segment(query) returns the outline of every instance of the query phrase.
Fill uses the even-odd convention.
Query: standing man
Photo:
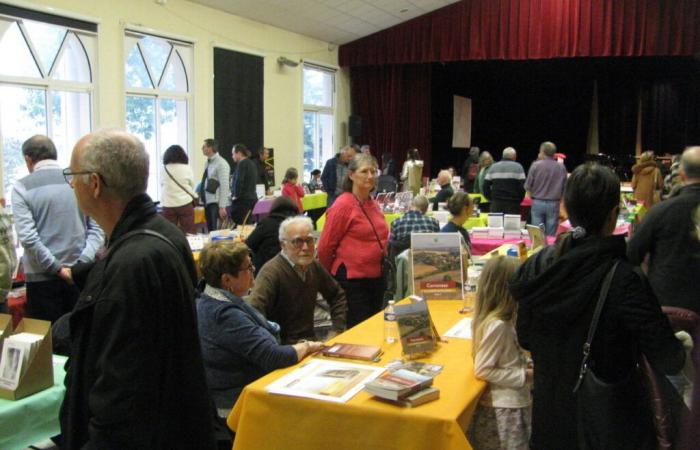
[[[360,148],[361,153],[366,154],[371,156],[371,148],[369,144],[363,144]]]
[[[280,324],[282,344],[294,344],[302,340],[317,340],[314,331],[314,311],[319,291],[330,307],[330,312],[333,328],[326,339],[330,339],[345,329],[347,309],[345,293],[338,283],[315,258],[315,238],[313,234],[313,222],[307,217],[298,216],[288,218],[281,223],[279,230],[281,252],[262,267],[255,281],[255,287],[248,301],[265,315],[267,319]]]
[[[682,154],[679,175],[682,181],[682,186],[676,196],[665,200],[651,208],[644,217],[640,225],[629,241],[627,249],[629,261],[635,264],[641,264],[649,256],[648,276],[650,284],[661,305],[681,307],[692,310],[700,315],[700,296],[696,279],[700,273],[700,243],[697,237],[700,232],[696,227],[693,218],[700,204],[700,146],[688,147]]]
[[[61,429],[64,440],[63,449],[214,449],[213,408],[208,395],[198,336],[194,305],[195,268],[189,245],[181,231],[156,212],[155,205],[146,193],[149,159],[143,145],[136,137],[121,131],[110,130],[84,136],[73,150],[70,167],[63,172],[74,191],[81,210],[95,219],[105,231],[109,244],[107,257],[95,263],[88,274],[79,299],[70,317],[70,357],[65,381],[66,391],[60,415]]]
[[[218,154],[218,142],[213,139],[205,139],[202,147],[202,151],[207,161],[200,185],[199,190],[199,197],[205,202],[205,215],[208,231],[212,231],[218,229],[218,219],[225,220],[227,216],[226,208],[231,204],[229,187],[230,167],[227,161]]]
[[[251,153],[247,147],[243,144],[236,144],[233,148],[233,158],[236,164],[231,185],[232,200],[231,211],[231,218],[237,225],[242,225],[248,215],[253,209],[257,201],[256,185],[258,177],[258,170],[255,164],[250,158]]]
[[[555,159],[556,147],[554,143],[547,141],[540,145],[540,154],[543,156],[531,165],[524,187],[532,199],[532,207],[531,212],[532,224],[538,226],[544,223],[547,236],[555,236],[559,222],[560,201],[564,191],[567,175],[564,165],[559,163]]]
[[[27,313],[29,317],[53,322],[72,310],[78,298],[79,293],[72,280],[71,266],[79,262],[91,262],[104,242],[104,234],[98,225],[80,212],[72,191],[65,181],[57,159],[57,152],[53,142],[47,136],[37,135],[24,142],[22,150],[27,167],[30,173],[15,184],[12,194],[12,205],[18,239],[24,249],[23,261],[26,280],[27,298]]]
[[[347,145],[341,149],[339,153],[332,158],[328,160],[324,166],[321,178],[324,187],[328,195],[327,210],[331,207],[336,198],[342,193],[342,184],[348,169],[349,161],[358,153],[354,147]]]
[[[520,214],[520,205],[525,195],[524,184],[526,177],[522,165],[516,162],[516,151],[513,147],[508,147],[503,150],[501,161],[492,165],[484,180],[484,194],[490,201],[490,212],[510,214]]]

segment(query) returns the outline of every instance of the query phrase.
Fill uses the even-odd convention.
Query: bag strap
[[[164,166],[164,168],[169,177],[184,191],[195,201],[197,200],[197,197],[196,197],[189,192],[182,184],[180,184],[170,172],[167,167],[168,166]]]
[[[361,210],[364,214],[370,224],[375,236],[377,242],[383,254],[385,253],[385,251],[377,232],[372,221],[367,213],[364,209],[361,201],[355,196],[357,200]]]
[[[615,262],[603,281],[602,285],[589,330],[586,341],[583,345],[583,357],[577,382],[574,388],[573,393],[577,392],[581,385],[584,377],[588,369],[588,363],[591,345],[595,334],[602,310],[610,288],[614,274],[620,262],[619,260]]]

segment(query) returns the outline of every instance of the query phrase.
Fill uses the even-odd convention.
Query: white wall
[[[327,43],[219,11],[183,0],[168,0],[165,5],[157,5],[154,0],[45,0],[29,2],[10,0],[12,4],[79,18],[98,20],[98,52],[94,128],[111,127],[124,127],[124,29],[128,26],[194,41],[194,78],[193,129],[188,147],[196,179],[203,169],[204,158],[199,149],[204,138],[213,137],[213,46],[264,55],[264,145],[275,148],[276,182],[280,182],[287,167],[295,167],[303,171],[302,94],[302,64],[295,68],[278,66],[276,60],[280,55],[295,60],[306,59],[333,67],[337,66],[337,46],[330,47]],[[350,112],[349,81],[346,72],[338,70],[336,81],[336,148],[347,142],[344,124]]]

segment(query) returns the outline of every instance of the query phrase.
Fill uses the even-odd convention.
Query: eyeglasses
[[[241,272],[246,271],[250,271],[251,273],[255,273],[256,268],[255,267],[253,264],[250,264],[248,267],[242,268],[238,271]]]
[[[75,176],[81,175],[85,175],[95,173],[97,174],[106,188],[108,186],[104,178],[100,173],[93,171],[80,171],[74,172],[69,169],[71,168],[65,168],[62,172],[65,180],[70,186]]]
[[[311,247],[315,245],[316,241],[315,237],[310,236],[309,237],[303,238],[295,238],[290,240],[286,239],[283,241],[287,242],[297,249],[302,249],[305,243],[308,247]]]

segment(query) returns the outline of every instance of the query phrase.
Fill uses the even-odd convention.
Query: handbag
[[[363,207],[359,199],[357,199],[361,210],[367,218],[374,233],[377,242],[381,250],[382,255],[381,266],[382,277],[385,284],[385,291],[389,291],[393,293],[395,289],[395,281],[394,276],[396,272],[396,266],[394,261],[387,254],[387,252],[383,246],[376,230],[369,216]]]
[[[179,182],[177,180],[170,172],[167,168],[167,166],[164,166],[165,171],[168,175],[173,181],[179,187],[184,191],[191,197],[193,201],[193,205],[197,202],[197,197],[193,195]]]
[[[220,184],[218,180],[211,178],[207,178],[206,180],[205,191],[211,194],[215,194],[219,188]]]
[[[653,448],[653,425],[639,367],[635,367],[625,379],[613,383],[609,383],[597,377],[589,363],[591,346],[603,307],[615,272],[620,262],[616,261],[604,279],[588,333],[586,341],[583,345],[583,357],[580,367],[579,376],[573,391],[576,398],[577,439],[579,449],[640,449]]]

